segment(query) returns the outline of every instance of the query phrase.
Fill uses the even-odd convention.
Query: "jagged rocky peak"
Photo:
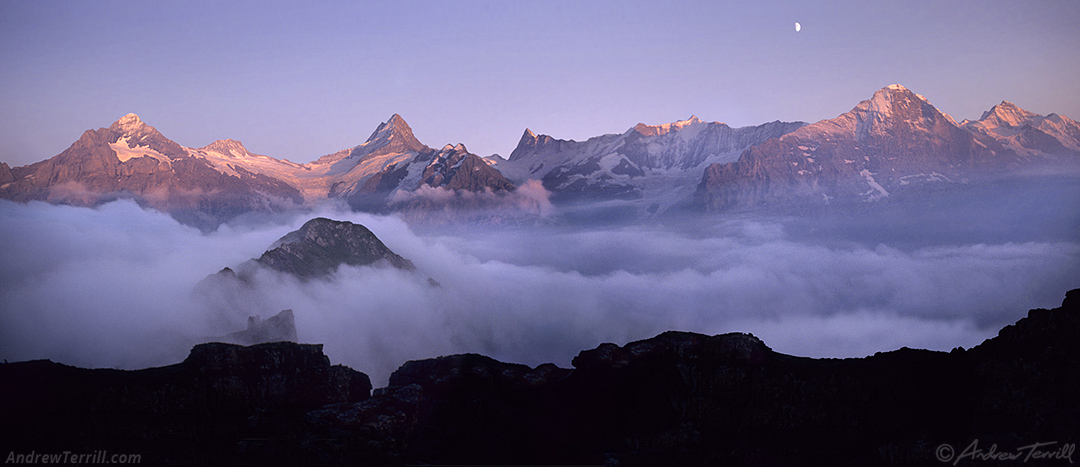
[[[316,218],[307,222],[299,229],[284,236],[273,244],[270,250],[266,251],[256,262],[276,270],[293,274],[304,279],[329,275],[342,265],[359,266],[368,265],[384,261],[394,267],[407,270],[416,269],[412,262],[398,255],[392,251],[368,229],[362,225],[346,221],[337,221],[325,218]]]
[[[443,152],[452,152],[467,153],[468,151],[464,144],[459,142],[457,145],[447,144],[440,150]]]
[[[382,147],[387,146],[401,152],[412,151],[421,151],[427,147],[419,142],[413,134],[411,128],[399,114],[395,114],[385,122],[380,124],[366,141],[365,146],[375,143],[375,147]]]
[[[535,153],[539,149],[553,142],[557,142],[561,141],[554,138],[548,135],[535,133],[531,129],[526,128],[517,145],[510,155],[508,161],[515,161]]]

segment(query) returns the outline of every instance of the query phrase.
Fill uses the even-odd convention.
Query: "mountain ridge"
[[[1080,123],[1056,114],[1036,115],[1005,100],[983,113],[979,120],[958,122],[916,93],[896,83],[880,89],[846,113],[811,124],[777,121],[737,128],[695,117],[657,125],[637,124],[620,133],[605,134],[580,141],[558,139],[526,128],[508,159],[473,155],[460,143],[435,149],[420,142],[399,113],[379,124],[363,143],[302,164],[251,153],[237,140],[224,139],[199,148],[181,147],[131,113],[106,128],[86,131],[70,148],[50,159],[20,167],[0,166],[0,198],[91,205],[131,195],[143,204],[209,228],[245,212],[301,209],[325,202],[344,202],[355,210],[386,213],[404,210],[480,209],[478,204],[461,200],[446,204],[432,200],[491,193],[510,193],[533,180],[539,180],[555,204],[589,202],[628,207],[640,217],[687,209],[713,211],[771,206],[870,203],[887,199],[893,192],[915,192],[932,184],[962,184],[990,174],[997,176],[1058,170],[1080,174]]]
[[[851,110],[832,119],[822,120],[744,151],[737,161],[707,166],[695,195],[696,201],[706,209],[715,211],[763,206],[873,202],[888,198],[893,190],[910,191],[928,183],[961,182],[1002,174],[1047,160],[1025,158],[1008,149],[990,132],[980,134],[960,124],[934,107],[926,98],[898,85],[890,85],[878,91],[869,99],[862,101]],[[1073,166],[1080,159],[1072,157]]]

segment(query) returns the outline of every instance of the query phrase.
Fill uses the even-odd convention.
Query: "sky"
[[[661,124],[692,116],[742,127],[775,120],[812,122],[844,113],[885,85],[899,83],[923,95],[954,119],[974,119],[1003,99],[1040,114],[1057,113],[1080,119],[1080,1],[763,1],[759,2],[449,1],[350,2],[188,1],[184,2],[4,0],[0,6],[0,158],[13,167],[44,160],[63,151],[86,130],[105,126],[131,112],[184,146],[200,147],[222,138],[239,139],[253,152],[303,163],[360,144],[390,115],[401,114],[421,141],[433,147],[462,142],[475,154],[508,156],[526,128],[558,138],[580,140],[605,133],[620,133],[638,123]]]

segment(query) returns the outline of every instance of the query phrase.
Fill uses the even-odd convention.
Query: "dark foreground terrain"
[[[569,370],[547,365],[531,368],[470,354],[408,362],[393,374],[387,387],[373,392],[368,376],[340,365],[331,366],[320,345],[280,343],[253,345],[201,344],[179,365],[133,371],[80,369],[44,360],[0,365],[1,454],[56,453],[139,453],[143,464],[353,464],[818,465],[1067,465],[1080,460],[1073,450],[1080,437],[1080,289],[1069,292],[1060,309],[1037,309],[975,348],[945,353],[904,348],[859,359],[810,359],[775,353],[753,335],[735,333],[711,336],[673,331],[620,347],[609,343],[580,353]]]

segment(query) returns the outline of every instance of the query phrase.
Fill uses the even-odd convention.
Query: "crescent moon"
[[[801,30],[801,25],[799,22],[795,22],[795,31],[798,32]]]

